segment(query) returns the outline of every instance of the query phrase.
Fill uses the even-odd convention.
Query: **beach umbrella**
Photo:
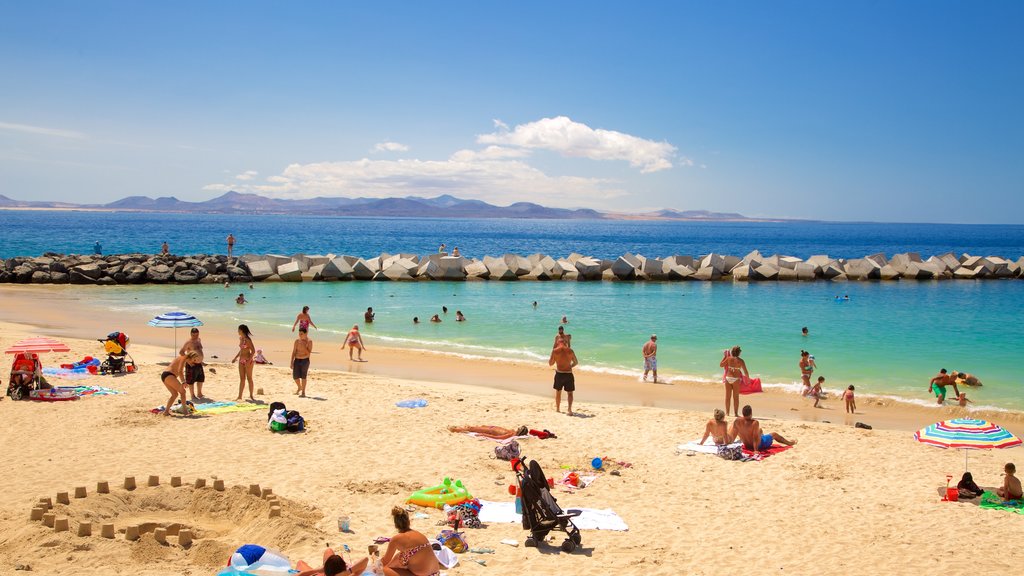
[[[149,326],[168,328],[174,328],[174,352],[177,353],[176,336],[176,330],[180,327],[194,327],[204,325],[201,321],[194,316],[188,313],[180,311],[176,311],[158,315],[148,322]]]
[[[915,432],[914,439],[926,444],[942,448],[956,448],[964,450],[965,458],[965,470],[967,470],[967,460],[968,450],[983,450],[1015,447],[1022,445],[1022,440],[999,425],[980,419],[959,418],[935,423]]]
[[[15,354],[23,352],[29,353],[67,352],[71,350],[67,345],[55,339],[44,337],[33,337],[16,342],[13,346],[4,351],[8,354]]]

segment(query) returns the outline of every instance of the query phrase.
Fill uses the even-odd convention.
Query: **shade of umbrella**
[[[180,327],[191,327],[202,326],[204,323],[189,313],[178,311],[158,315],[148,322],[149,326],[169,328],[174,328],[174,351],[177,352],[176,337],[176,330]]]
[[[4,351],[8,354],[15,354],[23,352],[29,353],[67,352],[71,350],[67,345],[55,339],[44,337],[34,337],[19,341],[9,348]]]
[[[944,421],[930,425],[916,432],[914,436],[916,440],[929,445],[944,448],[956,448],[965,450],[965,471],[967,467],[967,450],[979,450],[1009,448],[1022,445],[1022,440],[1000,426],[985,420],[977,419],[962,418]]]

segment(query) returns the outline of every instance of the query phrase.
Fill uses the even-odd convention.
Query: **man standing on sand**
[[[554,381],[556,412],[560,412],[561,395],[563,388],[567,393],[568,410],[567,414],[572,417],[573,394],[575,389],[574,376],[572,370],[578,363],[577,357],[572,349],[563,342],[557,343],[550,355],[549,364],[555,366],[555,372]]]
[[[790,441],[776,433],[763,433],[758,420],[752,418],[752,408],[746,404],[742,409],[742,417],[736,419],[733,423],[729,433],[730,437],[738,437],[745,448],[754,452],[766,451],[771,448],[774,441],[789,446],[796,444],[796,440]]]
[[[929,381],[929,391],[933,392],[937,398],[937,404],[943,404],[946,396],[946,386],[952,385],[954,389],[957,399],[960,395],[955,377],[947,373],[946,369],[942,368],[938,374]]]
[[[200,338],[198,328],[192,327],[190,335],[190,339],[185,342],[180,350],[179,355],[186,355],[191,351],[199,355],[195,359],[193,363],[186,363],[184,370],[185,383],[191,393],[193,401],[199,398],[204,398],[202,388],[205,381],[205,374],[203,366],[203,345]]]
[[[648,373],[653,371],[653,382],[657,384],[657,362],[656,358],[657,348],[657,336],[652,334],[649,341],[644,344],[642,348],[642,353],[644,360],[644,369],[643,380],[647,382]]]
[[[232,257],[233,248],[235,241],[233,234],[229,233],[226,239],[227,243],[227,257],[230,258]]]

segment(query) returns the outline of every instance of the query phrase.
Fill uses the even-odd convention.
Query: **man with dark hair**
[[[205,373],[203,367],[203,345],[200,338],[198,328],[192,327],[190,334],[190,339],[184,343],[179,353],[183,355],[190,351],[195,351],[198,355],[198,361],[192,364],[186,364],[184,371],[185,381],[194,401],[198,398],[204,398],[202,388],[205,381]]]
[[[938,374],[929,381],[929,390],[935,394],[938,404],[943,404],[946,396],[946,386],[952,385],[954,389],[957,399],[960,395],[957,384],[956,379],[953,375],[948,374],[946,369],[942,368]]]
[[[776,433],[763,433],[758,420],[752,418],[752,409],[750,405],[745,405],[742,409],[742,416],[733,422],[730,436],[738,437],[746,449],[756,452],[767,451],[775,441],[788,446],[796,445],[796,440],[790,441]]]
[[[556,411],[560,412],[561,394],[564,389],[567,393],[568,410],[567,414],[572,417],[573,396],[575,388],[574,377],[572,370],[578,363],[575,353],[564,341],[559,340],[552,351],[549,360],[549,365],[555,366],[554,384]]]

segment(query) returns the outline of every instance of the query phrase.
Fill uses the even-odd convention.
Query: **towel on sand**
[[[204,415],[211,415],[238,412],[247,412],[265,409],[266,405],[244,402],[208,402],[195,404],[194,403],[195,411]],[[161,406],[150,410],[153,414],[162,413],[165,407]],[[180,410],[180,403],[176,403],[171,409],[172,413]]]
[[[620,531],[627,531],[628,527],[622,519],[610,509],[571,508],[582,512],[580,516],[572,518],[572,522],[580,529],[590,529]],[[491,523],[522,523],[522,515],[515,513],[515,502],[496,502],[481,500],[481,509],[479,515],[480,522]]]
[[[979,505],[982,508],[997,510],[1007,510],[1015,512],[1019,514],[1024,514],[1024,500],[1017,500],[1005,501],[993,492],[989,491],[985,491],[982,495]]]
[[[677,451],[681,452],[688,451],[716,455],[718,454],[718,447],[713,444],[708,444],[702,445],[696,440],[683,444],[677,445]],[[784,451],[792,447],[789,446],[775,444],[769,450],[757,453],[748,450],[744,448],[743,451],[744,455],[751,460],[759,461]],[[734,442],[728,445],[729,448],[740,447],[741,442]]]
[[[515,436],[505,439],[500,439],[494,438],[474,432],[465,432],[465,434],[473,437],[479,439],[486,440],[490,440],[496,442],[500,444],[507,444],[514,440],[521,440],[530,438],[532,436],[528,435]]]

